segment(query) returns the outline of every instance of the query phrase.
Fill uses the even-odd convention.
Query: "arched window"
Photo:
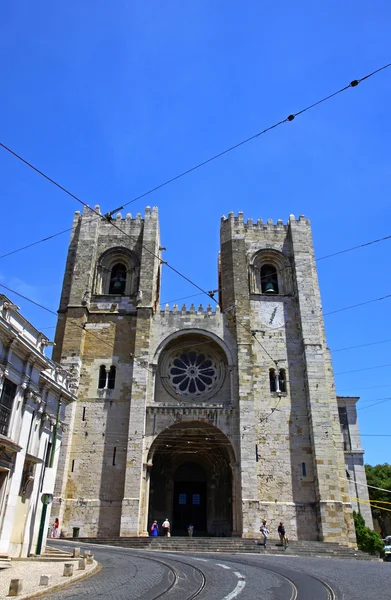
[[[284,369],[280,369],[279,371],[278,382],[278,391],[283,392],[281,393],[286,393],[287,389],[286,388],[286,374]]]
[[[261,273],[260,271],[261,279],[261,285],[262,293],[278,294],[279,292],[278,282],[277,269],[273,265],[269,264],[264,264],[261,268]]]
[[[288,257],[280,251],[267,248],[263,248],[254,253],[250,259],[249,270],[249,276],[250,292],[253,294],[260,294],[271,295],[275,294],[284,295],[288,295],[292,293],[292,277],[291,268]]]
[[[287,392],[286,379],[286,373],[284,369],[277,370],[272,368],[273,369],[269,369],[269,378],[270,392],[285,393]]]
[[[99,369],[99,376],[98,385],[98,389],[104,389],[106,385],[106,369],[105,365],[101,365]]]
[[[269,376],[270,390],[271,392],[275,392],[277,391],[276,380],[276,373],[275,369],[270,369],[269,372]]]
[[[116,367],[115,366],[111,366],[108,373],[108,381],[107,385],[108,389],[114,389],[115,385],[116,369]]]
[[[93,289],[93,293],[97,295],[136,296],[138,291],[140,266],[138,257],[136,253],[124,247],[119,246],[109,249],[100,256],[96,264],[96,268]]]
[[[113,364],[108,370],[105,365],[101,365],[99,369],[98,389],[107,389],[112,390],[115,388],[116,368]]]
[[[109,294],[123,295],[125,293],[126,281],[126,266],[120,263],[116,263],[113,267],[111,271],[110,279]]]

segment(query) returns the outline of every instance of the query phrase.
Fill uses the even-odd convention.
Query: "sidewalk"
[[[34,557],[23,559],[12,559],[10,568],[0,569],[0,600],[8,600],[13,597],[19,600],[25,600],[47,594],[52,593],[62,587],[84,578],[99,570],[99,564],[94,560],[92,564],[85,564],[85,570],[79,570],[78,566],[78,558],[73,558],[71,553],[66,553],[56,549],[51,548],[47,548],[47,552],[40,557]],[[11,579],[23,579],[22,592],[19,596],[8,596],[9,587]],[[64,565],[70,563],[74,565],[73,571],[75,573],[70,577],[63,577]],[[41,574],[50,576],[50,586],[39,586]]]

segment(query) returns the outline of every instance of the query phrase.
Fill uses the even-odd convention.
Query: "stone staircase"
[[[0,570],[10,568],[11,566],[11,559],[7,556],[9,555],[0,554]]]
[[[252,553],[268,555],[280,555],[342,558],[360,560],[380,560],[359,550],[335,543],[311,541],[291,541],[285,550],[276,540],[269,540],[266,550],[258,540],[238,538],[184,537],[122,537],[120,538],[79,538],[80,542],[121,546],[141,550],[161,551],[191,553],[213,552],[218,553]]]
[[[28,558],[31,560],[38,562],[52,562],[77,561],[79,558],[73,558],[72,552],[66,552],[52,546],[51,547],[47,546],[44,552],[40,555],[30,554]],[[11,559],[14,561],[25,561],[27,557],[16,557]],[[50,543],[55,540],[50,539]]]

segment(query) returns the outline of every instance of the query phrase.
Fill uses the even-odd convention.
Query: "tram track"
[[[179,584],[180,578],[176,569],[163,560],[139,555],[132,554],[132,556],[136,556],[138,558],[155,562],[160,564],[168,568],[173,575],[174,578],[170,585],[163,591],[159,594],[152,597],[148,600],[158,600],[173,590],[174,587]],[[170,560],[182,564],[192,569],[192,571],[196,571],[200,575],[201,582],[196,590],[186,597],[182,596],[180,600],[194,600],[202,592],[206,585],[206,575],[201,569],[194,565],[188,562],[174,558]]]
[[[168,573],[167,578],[169,582],[164,589],[153,595],[153,588],[147,590],[143,596],[143,600],[159,600],[165,598],[169,598],[174,600],[173,595],[184,579],[182,574],[163,557],[153,557],[148,551],[148,554],[140,553],[135,553],[132,549],[113,546],[107,546],[113,554],[123,555],[125,552],[129,554],[129,563],[131,563],[134,570],[133,581],[139,573],[139,567],[132,558],[157,564],[167,569]],[[193,573],[197,573],[199,581],[196,587],[188,595],[184,589],[178,590],[178,600],[193,600],[201,594],[206,585],[206,575],[199,567],[191,563],[172,556],[170,561],[183,565]],[[112,588],[112,592],[123,590],[126,585],[129,585],[129,580]],[[105,596],[106,592],[95,594],[95,598]],[[78,593],[74,596],[68,596],[68,598],[79,598]],[[104,548],[104,545],[99,545],[100,550]],[[113,568],[105,566],[105,570]],[[94,544],[89,545],[96,548]],[[189,579],[186,579],[187,584]]]
[[[246,581],[253,594],[259,593],[258,585],[262,586],[266,573],[280,580],[282,586],[276,588],[276,599],[281,600],[338,600],[343,598],[322,578],[291,566],[270,564],[262,559],[246,557],[247,561],[235,555],[208,554],[196,555],[135,551],[125,547],[105,546],[99,545],[99,549],[108,548],[113,555],[127,555],[126,560],[128,566],[132,565],[133,573],[127,580],[110,587],[110,592],[122,598],[143,598],[143,600],[193,600],[203,595],[204,589],[209,599],[211,592],[216,600],[238,599],[243,591]],[[238,582],[235,588],[225,596],[223,589],[214,589],[215,574],[220,566],[231,570],[232,575],[238,577]],[[139,574],[147,571],[153,574],[154,569],[145,569],[145,562],[159,565],[159,575],[150,586],[146,585],[140,596],[134,587],[132,591],[133,584],[140,590]],[[247,569],[256,569],[259,575],[242,575]],[[114,557],[114,567],[111,562],[106,568],[109,572],[115,568],[118,559]],[[205,568],[194,564],[196,560],[205,562]],[[125,586],[129,586],[130,595],[127,595]],[[67,595],[66,598],[75,598],[80,596]],[[106,595],[98,592],[95,596],[100,597]],[[236,572],[240,569],[241,573]]]
[[[303,593],[295,580],[285,572],[291,571],[301,578],[317,581],[323,588],[325,592],[325,597],[316,596],[316,600],[340,600],[340,598],[328,583],[322,579],[314,575],[302,572],[291,567],[271,567],[267,565],[258,565],[254,563],[226,557],[226,556],[210,554],[212,555],[208,555],[209,559],[222,561],[225,563],[247,567],[254,568],[258,570],[268,571],[282,578],[289,583],[292,589],[291,597],[285,600],[314,600],[315,596],[312,590],[303,596]]]

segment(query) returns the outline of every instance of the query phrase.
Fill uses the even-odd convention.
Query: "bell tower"
[[[350,543],[355,541],[352,513],[345,476],[344,458],[339,427],[338,410],[330,356],[326,343],[320,295],[309,220],[302,216],[297,220],[292,214],[288,223],[247,219],[246,224],[240,211],[237,217],[232,213],[221,221],[220,295],[222,308],[237,344],[239,426],[241,453],[241,471],[243,535],[254,535],[263,516],[274,522],[285,521],[291,534],[303,539]]]
[[[122,515],[126,519],[128,503],[127,497],[140,483],[135,474],[141,466],[128,463],[128,439],[130,424],[142,435],[145,395],[137,391],[145,388],[148,371],[140,368],[134,358],[142,356],[149,343],[152,320],[159,303],[160,283],[160,240],[157,208],[146,207],[144,217],[116,214],[113,225],[86,208],[82,214],[75,213],[62,291],[53,357],[73,374],[75,385],[78,389],[78,401],[67,415],[67,432],[59,467],[55,493],[61,521],[65,527],[83,525],[83,530],[92,535],[119,535]],[[137,506],[132,506],[132,515],[137,517]],[[99,206],[95,206],[95,212],[100,213]],[[129,402],[132,393],[132,408]]]

